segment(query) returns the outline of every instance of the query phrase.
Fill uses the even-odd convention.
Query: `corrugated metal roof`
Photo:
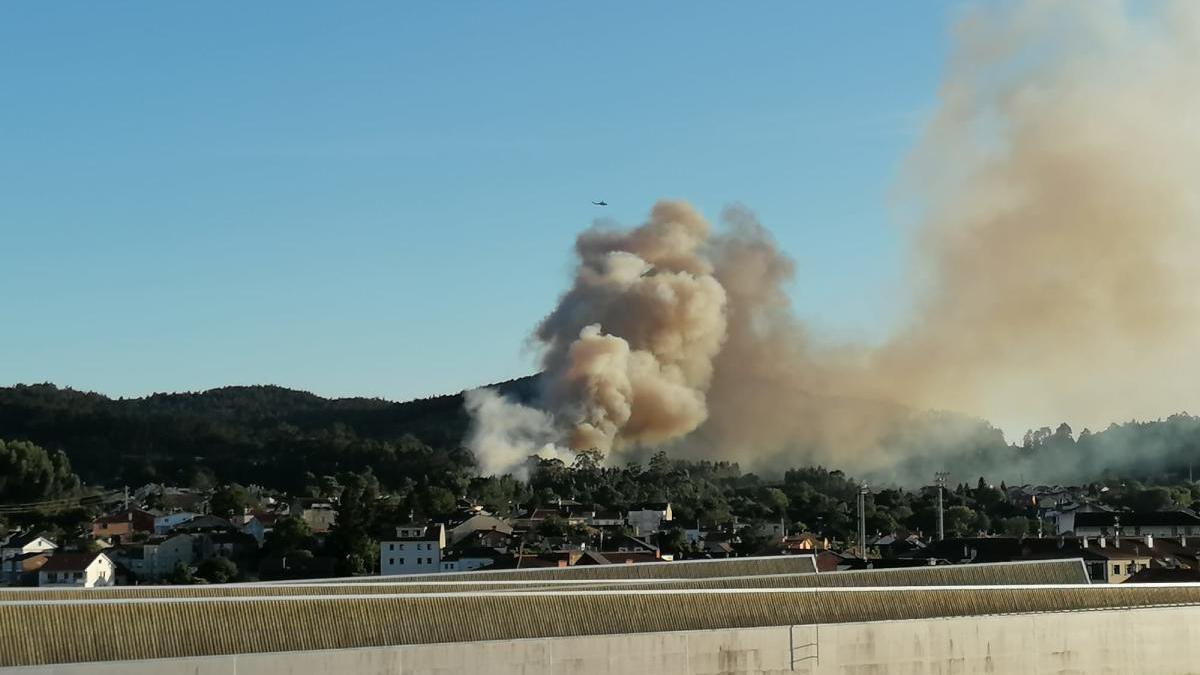
[[[452,595],[297,596],[267,599],[133,600],[0,604],[0,666],[156,658],[490,640],[848,622],[1200,604],[1200,585],[932,587],[783,589],[768,590],[511,593]]]
[[[0,590],[0,603],[13,601],[103,599],[237,597],[272,597],[294,595],[345,595],[368,594],[524,592],[595,590],[640,590],[844,587],[851,586],[925,586],[1027,584],[1089,584],[1085,568],[1079,559],[1067,560],[906,568],[825,573],[784,574],[631,581],[548,580],[444,582],[440,581],[397,583],[282,585],[239,584],[204,586],[132,586],[101,588],[24,589]]]
[[[424,581],[564,579],[663,579],[700,578],[762,574],[813,573],[817,571],[815,557],[811,555],[772,556],[645,563],[549,568],[495,570],[390,576],[341,578],[315,580],[324,583],[362,583]],[[278,584],[314,583],[314,580],[274,582]]]
[[[998,585],[1089,584],[1090,580],[1081,558],[1060,560],[962,565],[948,565],[792,575],[763,575],[677,581],[648,581],[637,584],[619,583],[600,583],[577,586],[573,590],[666,590],[684,588],[701,589],[807,588],[917,586]]]

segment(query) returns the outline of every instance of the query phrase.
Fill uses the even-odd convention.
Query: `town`
[[[1200,581],[1200,514],[1178,504],[1194,497],[1182,488],[1134,487],[991,486],[984,482],[947,488],[935,484],[915,492],[862,488],[838,472],[818,469],[791,472],[780,486],[752,486],[744,495],[757,497],[753,508],[715,521],[687,506],[666,501],[622,505],[585,503],[545,488],[531,504],[489,503],[476,496],[429,489],[426,499],[396,505],[354,475],[343,486],[330,479],[323,496],[292,496],[254,486],[226,485],[208,490],[156,484],[42,505],[4,505],[0,516],[25,523],[0,536],[0,583],[11,586],[78,587],[154,584],[185,584],[430,574],[482,570],[555,568],[779,555],[814,555],[819,571],[1082,558],[1093,583]],[[589,475],[609,471],[586,461],[573,466],[542,460],[533,483],[554,475],[571,483],[586,484]],[[862,496],[854,513],[841,501],[810,511],[790,509],[789,503],[815,491],[814,485],[836,493],[856,492]],[[687,469],[659,454],[644,473],[647,480],[686,486],[689,481],[671,474]],[[897,523],[910,520],[914,507],[933,517],[930,530],[909,530]],[[91,516],[64,528],[64,514]],[[857,530],[846,536],[846,522],[857,519]]]

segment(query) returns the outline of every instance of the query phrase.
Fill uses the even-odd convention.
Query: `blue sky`
[[[49,381],[117,396],[271,382],[321,393],[407,399],[523,375],[535,369],[524,339],[568,283],[572,238],[600,215],[635,225],[660,196],[689,199],[715,220],[722,206],[739,201],[754,210],[799,264],[795,308],[825,334],[870,340],[886,332],[898,299],[893,291],[904,257],[903,238],[889,205],[897,170],[935,99],[952,7],[943,3],[682,3],[108,2],[10,3],[0,6],[0,384]],[[601,213],[588,202],[603,198],[612,205]]]

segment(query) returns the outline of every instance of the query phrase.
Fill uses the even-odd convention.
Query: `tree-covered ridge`
[[[398,403],[364,398],[326,399],[312,394],[273,386],[229,387],[199,393],[159,394],[137,399],[119,399],[43,384],[0,388],[0,438],[25,439],[67,453],[80,476],[88,483],[114,485],[155,481],[179,484],[237,481],[300,491],[308,477],[359,471],[371,466],[382,480],[399,481],[405,477],[468,470],[474,461],[460,446],[469,422],[458,394]],[[519,380],[496,386],[516,396],[528,395],[529,382]]]
[[[463,445],[469,422],[460,393],[399,403],[367,398],[326,399],[310,393],[272,386],[227,387],[198,393],[160,394],[134,399],[119,399],[43,384],[0,388],[0,438],[33,442],[50,452],[64,452],[76,473],[87,484],[113,486],[151,482],[205,486],[231,482],[257,484],[294,493],[312,492],[324,477],[370,471],[384,493],[415,484],[454,488],[473,476],[474,458]],[[999,431],[982,421],[943,413],[913,416],[877,449],[883,468],[855,473],[875,485],[919,486],[928,482],[934,471],[948,470],[954,476],[986,476],[1011,483],[1084,483],[1114,475],[1164,483],[1187,478],[1200,454],[1200,419],[1182,413],[1163,420],[1115,424],[1102,431],[1074,433],[1067,424],[1030,431],[1019,443],[1007,443]],[[773,464],[752,469],[779,479],[788,468],[808,465],[803,450],[790,455],[775,455]],[[494,385],[504,394],[527,402],[536,396],[536,378],[530,377]]]

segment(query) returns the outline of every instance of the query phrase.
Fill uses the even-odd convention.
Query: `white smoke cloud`
[[[497,475],[512,474],[521,479],[528,478],[528,462],[531,455],[548,459],[558,458],[570,464],[574,453],[554,443],[559,435],[552,417],[546,412],[516,403],[491,390],[475,389],[464,393],[466,410],[473,420],[467,442],[477,458],[478,469],[482,475]]]

